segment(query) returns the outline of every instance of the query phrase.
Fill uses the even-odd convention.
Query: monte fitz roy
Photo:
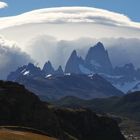
[[[108,52],[102,43],[98,42],[95,46],[89,48],[85,59],[78,55],[76,49],[72,52],[67,62],[64,71],[60,65],[57,70],[54,69],[50,61],[46,62],[43,69],[40,68],[31,63],[18,68],[16,71],[12,72],[8,75],[7,80],[14,81],[18,82],[24,85],[29,89],[44,99],[55,99],[60,98],[66,96],[75,96],[87,99],[102,97],[120,96],[127,92],[139,90],[140,74],[140,69],[135,68],[132,63],[126,64],[123,66],[118,66],[114,68],[111,63]]]
[[[98,0],[38,0],[0,0],[0,140],[140,140],[140,47],[140,1],[106,0],[102,1]]]

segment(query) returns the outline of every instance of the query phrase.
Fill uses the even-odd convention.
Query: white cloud
[[[8,7],[8,4],[4,2],[1,2],[0,0],[0,9],[2,9]]]
[[[5,79],[10,72],[15,70],[18,67],[28,63],[28,62],[32,62],[32,60],[29,55],[28,55],[20,50],[20,49],[16,44],[11,41],[9,41],[2,37],[0,37],[0,79]]]
[[[93,8],[85,7],[61,7],[57,8],[49,8],[36,10],[22,14],[17,16],[0,18],[0,29],[18,25],[28,24],[37,23],[90,23],[99,24],[117,26],[122,27],[139,28],[140,30],[140,23],[134,22],[126,16],[122,14],[117,13],[102,9]]]
[[[8,39],[13,40],[20,44],[22,50],[26,51],[26,46],[28,45],[28,41],[29,41],[39,35],[45,34],[51,36],[53,36],[59,40],[72,40],[77,39],[82,37],[101,38],[106,37],[110,38],[112,37],[117,38],[121,37],[128,38],[140,38],[140,23],[134,22],[126,16],[125,15],[101,9],[86,7],[60,7],[56,8],[49,8],[36,10],[21,14],[21,15],[14,16],[8,17],[0,17],[0,33]]]
[[[4,36],[10,40],[13,40],[19,44],[20,49],[28,54],[34,59],[42,65],[48,60],[51,60],[56,67],[60,64],[64,66],[72,50],[75,49],[79,50],[79,54],[84,56],[88,48],[93,45],[98,41],[103,41],[107,47],[112,46],[109,50],[114,65],[118,65],[123,64],[129,62],[133,62],[135,65],[140,66],[139,61],[138,63],[139,58],[140,46],[140,23],[135,22],[126,16],[122,14],[117,13],[101,9],[85,7],[61,7],[57,8],[49,8],[36,10],[19,15],[11,17],[0,17],[0,33]],[[128,38],[124,41],[120,41],[119,37]],[[138,41],[131,38],[139,38]],[[116,57],[122,55],[119,60]],[[9,42],[8,48],[12,47]],[[124,55],[119,51],[120,49],[124,54]],[[109,38],[108,40],[102,38]],[[83,39],[77,39],[81,37]],[[111,39],[115,37],[117,39]],[[54,37],[47,37],[52,36]]]
[[[82,38],[75,40],[62,40],[60,41],[53,37],[48,36],[44,35],[41,35],[35,38],[34,38],[28,43],[26,51],[27,53],[22,52],[17,45],[13,41],[9,41],[2,37],[0,37],[0,79],[2,79],[6,78],[7,74],[9,74],[9,72],[13,71],[18,68],[17,67],[28,63],[32,61],[33,60],[29,57],[31,56],[35,61],[37,64],[38,62],[41,67],[46,61],[50,60],[55,67],[56,69],[60,64],[64,67],[67,60],[73,50],[75,49],[77,50],[79,55],[83,57],[85,57],[86,54],[89,48],[89,47],[93,46],[99,41],[103,42],[109,53],[109,55],[114,66],[119,65],[121,65],[132,62],[136,67],[140,67],[139,59],[140,45],[140,39],[136,39],[132,38],[131,39],[119,38],[118,39],[112,38],[102,38],[98,39],[90,38]]]
[[[50,60],[56,68],[60,65],[61,65],[64,67],[66,62],[68,59],[72,51],[75,49],[79,52],[77,53],[84,58],[87,53],[88,49],[93,46],[99,41],[103,42],[104,45],[107,50],[108,50],[113,66],[123,65],[127,63],[133,63],[136,67],[140,67],[139,58],[140,58],[139,54],[140,50],[140,39],[136,39],[132,38],[131,39],[119,38],[102,38],[98,39],[90,38],[82,38],[74,40],[69,41],[65,40],[59,41],[52,37],[50,37],[43,35],[45,36],[39,36],[35,38],[28,44],[27,49],[28,47],[27,51],[33,58],[35,60],[42,66],[46,61]],[[40,55],[41,53],[41,57]]]

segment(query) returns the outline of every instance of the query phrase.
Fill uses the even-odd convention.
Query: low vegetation
[[[0,140],[55,140],[57,139],[53,138],[43,135],[37,134],[31,132],[27,132],[14,130],[7,129],[3,128],[4,129],[0,129]]]

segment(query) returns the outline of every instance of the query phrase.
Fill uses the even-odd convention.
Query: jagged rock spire
[[[91,70],[98,73],[102,72],[105,73],[111,73],[113,70],[112,66],[107,50],[105,50],[104,45],[100,42],[99,41],[96,45],[90,48],[86,56],[85,61],[86,66]]]
[[[66,64],[65,71],[65,73],[71,73],[80,74],[81,72],[79,68],[79,65],[84,63],[82,58],[78,56],[76,50],[74,50],[68,60]]]
[[[54,74],[55,71],[50,61],[49,61],[47,62],[46,62],[42,70],[45,74]]]

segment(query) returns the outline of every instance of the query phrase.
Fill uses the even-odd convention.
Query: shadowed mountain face
[[[98,42],[100,43],[98,43],[93,47],[90,48],[86,56],[85,60],[85,64],[87,67],[88,68],[92,71],[96,73],[107,73],[111,74],[113,72],[113,68],[109,58],[107,50],[106,51],[102,43]]]
[[[84,64],[84,60],[82,60],[82,58],[78,56],[76,50],[74,50],[71,55],[67,62],[65,69],[65,72],[68,73],[81,74],[82,73],[79,66]]]
[[[48,74],[54,74],[55,72],[55,71],[50,61],[46,62],[42,70],[43,73],[47,75]]]
[[[73,96],[85,99],[99,98],[103,98],[113,96],[122,96],[123,94],[123,93],[114,87],[107,81],[103,78],[96,74],[94,75],[86,76],[88,75],[84,75],[70,74],[72,75],[55,76],[51,75],[51,76],[45,78],[43,77],[36,77],[24,76],[20,76],[16,81],[26,86],[26,88],[35,93],[42,99],[45,100],[54,100],[59,99],[66,96]]]
[[[61,66],[59,66],[57,70],[55,72],[56,75],[63,75],[64,74],[63,70]]]
[[[109,58],[107,50],[106,51],[102,43],[100,42],[95,45],[95,46],[90,48],[86,56],[85,60],[78,56],[77,57],[77,52],[75,51],[73,51],[71,55],[66,64],[65,71],[67,73],[73,73],[78,74],[82,73],[86,74],[95,73],[106,73],[111,74],[113,72],[113,68]]]
[[[9,74],[8,79],[11,79],[13,81],[17,79],[17,77],[21,76],[22,75],[35,76],[36,77],[37,76],[41,76],[42,74],[42,72],[40,68],[35,66],[34,64],[30,63],[27,65],[25,65],[19,68],[15,71],[10,73],[10,76]]]
[[[96,114],[89,110],[84,109],[80,110],[59,109],[53,107],[49,107],[50,105],[46,103],[40,101],[39,98],[32,93],[27,90],[22,86],[16,83],[0,81],[0,125],[17,126],[31,127],[42,131],[51,136],[58,138],[62,140],[94,140],[92,139],[101,140],[105,139],[112,140],[125,140],[120,131],[117,125],[116,121],[106,117],[97,116]]]

